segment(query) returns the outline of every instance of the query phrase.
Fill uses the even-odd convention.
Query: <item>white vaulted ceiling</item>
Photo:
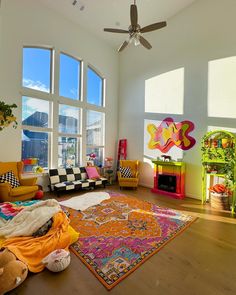
[[[135,2],[132,0],[76,0],[78,1],[70,0],[40,0],[40,2],[61,14],[63,16],[78,24],[82,27],[88,30],[114,47],[117,47],[120,43],[124,41],[124,34],[115,34],[104,32],[103,28],[107,27],[114,28],[127,29],[130,24],[130,5]],[[136,4],[138,8],[138,22],[142,27],[153,23],[170,19],[173,16],[178,13],[196,0],[136,0]],[[73,2],[77,2],[76,5],[72,5]],[[153,34],[157,34],[159,32],[153,32]]]

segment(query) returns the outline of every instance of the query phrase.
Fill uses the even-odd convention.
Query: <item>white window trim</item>
[[[58,50],[51,46],[29,45],[24,45],[22,48],[22,57],[20,62],[21,68],[20,93],[21,97],[25,96],[30,98],[34,98],[49,101],[49,119],[50,117],[49,127],[45,128],[26,125],[22,125],[20,129],[36,132],[44,132],[48,133],[48,164],[49,168],[58,167],[58,138],[62,137],[79,138],[78,143],[80,146],[80,154],[78,159],[81,166],[86,160],[86,148],[103,148],[103,159],[105,156],[105,132],[106,134],[105,118],[107,110],[105,106],[106,80],[99,70],[89,63],[84,62],[84,60],[66,52],[63,50]],[[24,48],[33,48],[51,50],[50,77],[50,91],[49,93],[34,89],[25,87],[22,85],[23,79],[23,52]],[[80,80],[79,99],[77,100],[65,97],[59,95],[60,69],[60,55],[61,53],[70,57],[80,62]],[[59,121],[59,105],[62,104],[75,107],[80,108],[80,131],[76,134],[62,133],[58,131]],[[86,140],[86,114],[88,110],[103,113],[103,139],[104,145],[87,145]],[[88,68],[94,71],[102,80],[102,105],[100,106],[93,104],[87,103],[87,72]]]

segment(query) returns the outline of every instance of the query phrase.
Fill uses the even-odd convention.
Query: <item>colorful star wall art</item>
[[[188,134],[194,130],[194,126],[193,122],[187,120],[177,123],[176,124],[172,118],[165,118],[159,126],[155,126],[154,124],[148,124],[147,129],[151,137],[150,141],[148,143],[148,149],[158,149],[164,153],[168,152],[173,146],[177,146],[179,148],[183,150],[187,150],[193,147],[196,142],[196,140]]]

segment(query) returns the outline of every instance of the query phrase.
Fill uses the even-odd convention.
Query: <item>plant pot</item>
[[[225,194],[211,192],[210,197],[211,197],[210,199],[211,207],[216,209],[223,210],[230,210],[229,199],[229,198],[228,194],[224,193]]]
[[[0,126],[5,127],[6,127],[17,119],[16,118],[15,116],[7,116],[6,119],[4,117],[2,112],[0,112]]]
[[[222,141],[222,147],[225,148],[229,147],[230,141],[230,139],[226,138],[224,138],[220,141]]]

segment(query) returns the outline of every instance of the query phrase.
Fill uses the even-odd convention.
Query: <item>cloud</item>
[[[49,113],[49,102],[44,100],[37,99],[28,97],[23,97],[23,101],[22,118],[23,116],[22,120],[26,119],[28,117],[33,114],[33,113],[37,111],[45,113]]]
[[[78,90],[79,89],[74,88],[70,89],[70,93],[74,96],[72,97],[78,98]]]
[[[45,92],[49,92],[49,88],[44,84],[40,81],[32,81],[34,80],[24,78],[23,81],[23,86],[29,88]]]
[[[60,115],[63,115],[68,117],[72,117],[76,119],[78,119],[79,115],[79,108],[72,107],[64,105],[60,105],[60,112],[59,110]]]

